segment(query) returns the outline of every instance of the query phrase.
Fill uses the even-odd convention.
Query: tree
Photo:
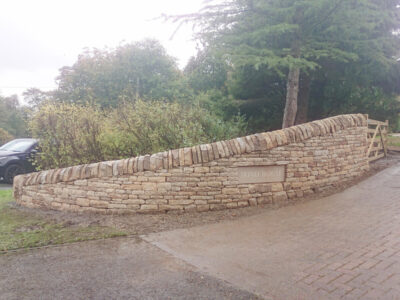
[[[145,40],[144,41],[120,46],[114,50],[107,49],[103,50],[95,49],[91,51],[87,51],[79,56],[78,61],[71,67],[63,67],[57,80],[58,88],[54,94],[55,99],[75,103],[94,103],[104,107],[114,107],[123,100],[144,99],[171,100],[178,97],[184,91],[179,82],[181,75],[174,58],[168,55],[163,47],[157,40]]]
[[[200,26],[200,38],[206,47],[213,47],[226,54],[226,58],[234,67],[251,66],[257,69],[270,69],[286,79],[286,100],[283,121],[284,128],[295,124],[299,97],[301,98],[301,114],[297,120],[302,123],[306,118],[308,97],[313,73],[330,64],[356,62],[388,70],[393,67],[400,43],[399,36],[392,33],[399,28],[399,0],[232,0],[219,4],[209,4],[199,13],[171,18],[175,20],[180,20],[184,22],[194,22]]]
[[[186,77],[190,86],[196,93],[201,92],[206,92],[213,89],[221,90],[224,89],[227,80],[229,67],[221,55],[217,55],[211,51],[207,49],[203,49],[198,52],[196,56],[192,57],[187,64],[184,70],[184,74]]]
[[[50,98],[51,98],[51,92],[45,92],[37,88],[30,88],[23,92],[24,100],[26,103],[32,107],[36,107],[38,106],[46,100]]]
[[[23,108],[20,107],[17,95],[15,95],[8,97],[4,97],[0,96],[0,128],[1,128],[8,132],[9,135],[16,137],[25,137],[27,133],[26,116]]]

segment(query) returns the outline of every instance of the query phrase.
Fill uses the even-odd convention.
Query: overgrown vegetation
[[[108,227],[96,226],[98,225],[84,227],[80,226],[75,226],[65,223],[58,223],[54,221],[50,221],[41,217],[37,217],[10,206],[12,199],[11,190],[0,190],[0,254],[5,251],[16,249],[68,243],[80,241],[113,237],[126,235],[125,233]]]
[[[117,108],[101,109],[97,106],[50,102],[42,105],[34,115],[29,125],[34,136],[39,139],[42,153],[38,158],[36,163],[40,169],[54,168],[136,156],[140,154],[152,153],[166,150],[225,139],[241,135],[245,132],[245,124],[242,118],[238,116],[229,121],[225,121],[211,112],[203,108],[199,104],[183,105],[176,102],[144,101],[138,100],[133,103],[127,102],[121,103]]]
[[[30,135],[41,139],[43,154],[38,163],[41,169],[132,156],[222,139],[243,134],[278,129],[289,125],[346,113],[365,113],[377,120],[389,120],[393,131],[400,130],[400,60],[400,0],[270,0],[231,0],[215,3],[211,0],[200,12],[182,16],[173,16],[166,19],[178,22],[192,22],[197,27],[196,38],[200,48],[196,56],[191,58],[183,71],[178,69],[176,62],[157,41],[147,40],[122,45],[114,49],[92,49],[81,54],[75,64],[63,67],[57,79],[58,86],[54,91],[44,92],[36,88],[29,89],[23,94],[30,107],[20,107],[15,97],[0,97],[0,127],[15,137]],[[9,139],[4,132],[0,139]]]

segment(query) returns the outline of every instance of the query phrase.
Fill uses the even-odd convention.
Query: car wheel
[[[4,180],[7,184],[8,183],[12,184],[13,182],[14,177],[18,175],[26,173],[24,167],[18,164],[10,164],[6,169],[4,175]]]

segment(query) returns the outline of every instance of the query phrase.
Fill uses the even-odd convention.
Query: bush
[[[2,128],[0,128],[0,146],[4,144],[13,139],[13,136],[7,132],[7,131]]]
[[[145,102],[140,100],[133,103],[124,103],[114,109],[102,110],[94,107],[69,104],[50,103],[43,105],[33,117],[30,126],[33,136],[40,139],[42,154],[36,163],[42,169],[54,168],[136,156],[203,143],[211,142],[238,136],[245,132],[245,123],[240,117],[224,122],[221,118],[206,110],[198,104],[184,105],[177,103],[165,103],[158,101]]]
[[[45,169],[63,167],[73,165],[90,163],[103,160],[105,156],[101,142],[101,135],[104,129],[104,114],[95,108],[87,106],[81,106],[73,104],[48,103],[42,105],[38,111],[34,114],[29,126],[34,137],[40,140],[41,155],[37,157],[36,162],[39,169]]]

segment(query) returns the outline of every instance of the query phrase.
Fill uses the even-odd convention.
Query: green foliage
[[[180,84],[181,73],[177,67],[175,59],[168,55],[162,45],[154,40],[144,40],[144,41],[120,46],[114,50],[107,49],[103,50],[95,49],[91,51],[87,51],[79,56],[78,61],[71,67],[63,67],[58,78],[58,88],[54,94],[54,98],[66,102],[82,104],[88,103],[100,105],[102,107],[115,107],[124,100],[145,99],[173,100],[186,95],[184,87]]]
[[[229,67],[226,62],[221,55],[217,55],[212,51],[203,50],[205,51],[199,51],[196,56],[191,58],[185,68],[184,73],[191,88],[197,93],[201,92],[205,92],[213,89],[216,90],[223,90],[227,80]]]
[[[37,159],[37,165],[42,169],[54,168],[130,157],[203,143],[211,142],[238,136],[245,132],[245,123],[240,117],[225,122],[219,117],[202,108],[199,104],[189,105],[183,105],[176,102],[146,101],[138,100],[134,104],[129,102],[121,104],[115,109],[103,110],[87,105],[48,103],[41,106],[40,110],[36,112],[30,124],[33,136],[39,139],[42,153]]]
[[[23,96],[25,101],[29,106],[33,108],[37,108],[39,106],[47,100],[51,98],[52,94],[52,92],[45,92],[37,88],[30,88],[25,91],[24,90]]]
[[[26,116],[25,109],[19,105],[18,97],[15,95],[10,97],[4,97],[0,96],[0,128],[2,128],[6,131],[11,135],[17,137],[25,137],[27,133],[26,130],[27,127],[26,122]]]
[[[108,151],[113,154],[118,153],[122,156],[133,156],[141,154],[151,153],[204,143],[216,141],[240,135],[244,130],[244,125],[241,119],[225,122],[197,104],[189,106],[176,103],[165,103],[158,101],[146,102],[142,101],[138,101],[134,104],[126,103],[112,112],[108,120],[109,124],[107,133],[107,141],[105,145],[114,147]]]
[[[13,139],[13,136],[8,133],[7,131],[2,128],[0,128],[0,146],[4,144]]]
[[[399,64],[396,60],[400,46],[400,35],[393,32],[399,32],[400,23],[399,0],[347,0],[231,0],[214,5],[211,0],[202,11],[196,14],[174,17],[175,21],[192,22],[200,28],[198,36],[204,47],[196,61],[202,62],[203,53],[212,53],[212,57],[218,57],[227,66],[225,82],[220,89],[228,97],[245,100],[240,106],[240,111],[245,114],[251,131],[256,131],[260,128],[274,128],[277,119],[283,115],[277,108],[282,106],[279,102],[285,102],[286,84],[286,74],[290,68],[301,68],[301,77],[307,74],[311,79],[310,104],[320,107],[317,114],[315,108],[309,115],[309,119],[322,117],[334,113],[347,113],[350,108],[378,110],[368,112],[386,118],[390,118],[392,105],[387,105],[393,99],[393,95],[399,93],[400,79]],[[355,100],[356,91],[367,90],[380,91],[376,105],[366,100]],[[203,81],[199,80],[191,84],[195,89],[197,83]],[[262,106],[257,110],[254,106],[254,102]],[[330,97],[333,93],[342,97]],[[350,105],[342,105],[348,99]],[[212,64],[205,63],[205,69]],[[336,110],[332,110],[330,106],[336,106]],[[245,107],[254,107],[250,110]]]
[[[385,94],[382,89],[374,87],[360,87],[352,85],[348,85],[342,84],[342,89],[336,89],[338,82],[330,82],[331,86],[328,83],[323,90],[323,96],[324,101],[317,101],[313,96],[310,105],[310,114],[311,118],[322,118],[339,114],[343,112],[350,113],[361,113],[368,114],[370,118],[383,121],[388,120],[391,127],[395,129],[400,109],[400,104],[395,97]]]
[[[99,109],[89,106],[81,106],[76,104],[58,103],[50,103],[41,106],[41,107],[34,115],[29,125],[33,136],[40,140],[41,153],[36,159],[36,165],[41,169],[45,169],[69,166],[79,164],[84,164],[104,160],[105,156],[101,141],[101,135],[103,131],[105,116]]]

